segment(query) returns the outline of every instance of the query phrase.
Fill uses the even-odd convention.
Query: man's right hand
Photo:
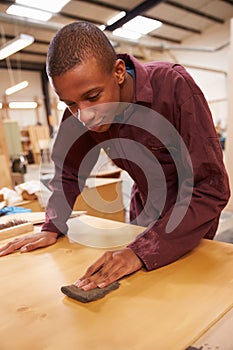
[[[7,255],[16,251],[16,250],[20,250],[22,253],[34,250],[38,248],[45,247],[53,244],[56,243],[58,235],[57,233],[48,231],[43,231],[41,232],[32,234],[22,237],[17,238],[1,247],[0,250],[0,257],[3,256]]]

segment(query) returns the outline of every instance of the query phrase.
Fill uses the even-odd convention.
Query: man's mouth
[[[86,126],[88,129],[93,131],[99,128],[102,124],[101,123],[97,123],[99,124],[89,125]]]
[[[104,126],[103,120],[100,121],[100,122],[93,124],[86,124],[85,126],[90,130],[94,130],[100,128],[103,124]]]

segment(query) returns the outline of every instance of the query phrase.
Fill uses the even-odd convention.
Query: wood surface
[[[1,258],[0,321],[0,350],[55,350],[73,349],[84,350],[182,350],[189,346],[226,313],[233,307],[233,245],[214,241],[203,240],[197,248],[174,263],[159,269],[149,272],[141,270],[121,280],[121,287],[100,300],[87,304],[77,302],[63,295],[60,291],[60,287],[72,283],[83,274],[87,267],[101,255],[104,250],[85,247],[76,243],[70,243],[66,237],[62,237],[55,245],[29,253],[22,254],[18,253]],[[106,220],[97,218],[97,227],[106,226]],[[91,217],[90,230],[95,228]],[[120,223],[111,222],[112,228]]]

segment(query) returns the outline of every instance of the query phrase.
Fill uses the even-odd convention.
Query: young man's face
[[[120,60],[117,60],[114,68],[111,73],[105,71],[94,58],[92,58],[77,66],[60,76],[51,77],[51,83],[55,91],[58,95],[61,101],[64,101],[73,115],[78,116],[79,120],[90,130],[97,132],[103,132],[108,130],[117,112],[117,103],[111,104],[111,102],[122,102],[122,88],[125,78],[126,73],[124,61]],[[112,106],[114,106],[114,111]]]

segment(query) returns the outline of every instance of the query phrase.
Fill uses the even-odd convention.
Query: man
[[[223,164],[221,150],[207,103],[201,91],[183,67],[176,64],[153,62],[142,65],[134,58],[126,54],[116,56],[114,50],[105,35],[94,25],[80,21],[64,27],[56,35],[49,46],[47,62],[47,71],[51,84],[61,100],[67,105],[54,147],[52,156],[55,163],[55,176],[51,183],[53,191],[46,210],[46,220],[41,232],[12,242],[0,249],[1,255],[6,255],[18,249],[24,252],[55,243],[59,235],[67,232],[66,222],[76,199],[98,157],[100,146],[104,148],[116,164],[128,172],[135,182],[132,190],[131,207],[131,222],[146,226],[146,230],[125,248],[107,252],[97,260],[75,284],[87,291],[97,286],[101,288],[122,277],[138,270],[143,267],[149,270],[171,263],[198,245],[203,237],[213,239],[217,228],[220,214],[229,199],[229,191],[227,175]]]

